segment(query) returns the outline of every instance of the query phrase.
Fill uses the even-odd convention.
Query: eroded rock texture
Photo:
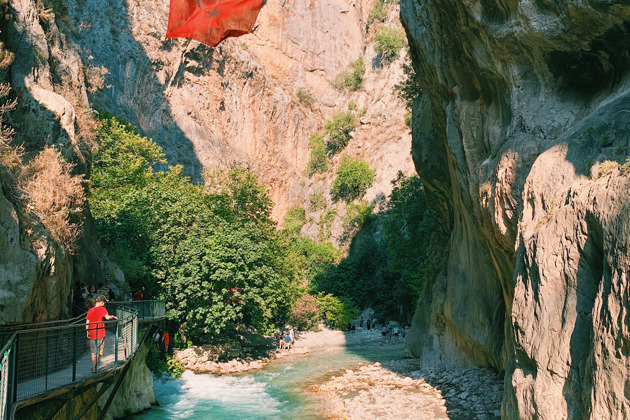
[[[547,2],[485,1],[457,2],[401,0],[401,14],[422,92],[414,104],[413,153],[415,164],[438,208],[449,218],[452,231],[447,266],[421,299],[411,332],[409,350],[430,365],[488,365],[505,372],[506,389],[502,409],[504,418],[628,418],[630,413],[628,273],[630,269],[630,167],[608,161],[626,162],[630,152],[630,49],[630,6],[623,2]]]
[[[411,136],[404,123],[405,107],[394,90],[402,75],[403,51],[393,64],[381,64],[374,50],[373,35],[376,28],[367,26],[367,15],[373,1],[325,0],[270,0],[265,3],[252,34],[227,40],[215,48],[184,39],[165,39],[169,1],[104,1],[68,0],[68,17],[74,30],[67,35],[75,42],[86,68],[105,69],[104,86],[89,96],[93,105],[126,117],[163,148],[171,165],[181,164],[194,181],[198,181],[203,170],[239,164],[250,168],[267,187],[274,202],[272,218],[281,222],[289,207],[301,206],[314,191],[328,192],[339,160],[339,155],[329,164],[329,173],[307,177],[305,172],[310,156],[309,137],[323,131],[324,123],[336,113],[347,111],[350,102],[367,111],[344,152],[367,161],[376,171],[376,181],[365,197],[371,202],[390,193],[392,180],[399,169],[408,174],[413,172],[409,143]],[[366,71],[363,87],[359,92],[341,91],[333,87],[335,77],[360,57],[365,61]],[[382,24],[402,30],[393,6],[388,19]],[[310,104],[297,96],[300,91],[311,96]]]

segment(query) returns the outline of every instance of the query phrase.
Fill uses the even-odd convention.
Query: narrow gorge
[[[630,91],[628,73],[629,7],[621,2],[584,4],[579,2],[481,2],[449,4],[443,2],[402,0],[400,9],[421,91],[413,106],[413,155],[416,168],[435,202],[452,223],[448,263],[418,304],[408,349],[427,364],[450,366],[471,364],[489,366],[506,373],[502,413],[505,418],[627,418],[630,414],[627,342],[629,338],[628,291],[630,219],[629,206]]]
[[[104,142],[97,121],[118,115],[158,146],[165,157],[145,165],[150,177],[180,169],[184,179],[212,196],[213,170],[238,168],[253,174],[270,198],[269,224],[279,236],[272,249],[284,259],[270,270],[293,285],[284,296],[294,312],[329,293],[358,308],[351,319],[340,317],[341,328],[365,314],[382,313],[380,322],[411,322],[404,349],[422,368],[437,371],[481,367],[496,371],[503,380],[502,419],[630,419],[630,6],[626,1],[498,0],[451,2],[436,0],[267,0],[250,35],[228,39],[215,48],[185,39],[165,39],[169,7],[167,0],[4,0],[0,38],[0,80],[9,85],[0,136],[0,322],[6,325],[71,318],[75,283],[110,284],[118,295],[128,297],[150,277],[165,300],[179,293],[165,287],[169,275],[190,279],[198,267],[171,270],[154,263],[157,255],[176,255],[175,244],[196,245],[211,236],[204,231],[199,242],[177,239],[142,260],[149,269],[114,253],[101,226],[113,216],[68,186],[72,175],[89,192]],[[148,370],[142,365],[124,389],[132,398],[121,398],[112,411],[117,417],[142,410],[155,403]],[[35,191],[45,191],[53,197],[76,194],[62,216],[79,233],[64,241],[37,201]],[[349,198],[335,188],[342,169],[349,162],[362,162],[371,172],[371,182]],[[35,178],[37,156],[51,146],[72,166],[44,188],[51,175]],[[242,285],[222,285],[225,302],[241,304]],[[332,140],[344,118],[352,122],[337,145]],[[408,180],[418,180],[417,195],[405,194]],[[185,262],[197,255],[192,251],[167,260]],[[242,236],[225,234],[225,250]],[[405,34],[407,43],[392,47],[392,43]],[[285,243],[302,243],[294,253]],[[132,218],[114,222],[116,230]],[[211,333],[197,331],[202,342]],[[417,213],[399,216],[410,207]]]

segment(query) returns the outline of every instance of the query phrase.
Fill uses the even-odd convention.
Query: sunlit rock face
[[[524,2],[508,1],[454,2],[401,0],[401,17],[409,38],[414,65],[423,92],[413,105],[413,157],[417,169],[452,226],[448,264],[421,298],[410,335],[409,350],[429,364],[454,365],[481,364],[505,371],[505,393],[502,410],[504,418],[628,418],[630,413],[628,273],[630,269],[630,165],[622,166],[630,155],[630,49],[630,6],[621,2]]]
[[[324,0],[270,0],[264,5],[252,35],[227,40],[214,50],[191,40],[165,39],[169,1],[122,0],[106,1],[65,0],[48,9],[34,0],[10,0],[11,20],[3,36],[16,58],[9,72],[10,82],[22,105],[47,134],[33,142],[58,146],[81,174],[89,172],[90,155],[80,141],[77,104],[124,116],[165,149],[169,165],[180,165],[197,182],[204,169],[227,168],[236,164],[250,168],[267,187],[274,202],[273,218],[280,222],[291,206],[306,207],[308,220],[314,220],[304,231],[316,238],[323,212],[308,212],[309,195],[320,191],[336,214],[327,237],[339,244],[345,205],[333,202],[328,195],[342,154],[330,159],[328,173],[307,177],[305,171],[310,155],[309,136],[323,132],[325,121],[354,103],[357,110],[365,110],[344,153],[367,161],[376,171],[376,180],[364,198],[373,205],[388,195],[398,170],[408,175],[415,172],[410,152],[411,134],[405,123],[405,106],[393,88],[403,78],[404,49],[391,64],[381,64],[374,49],[375,26],[366,24],[372,1]],[[103,254],[88,212],[75,256],[63,251],[19,204],[19,199],[3,199],[10,195],[6,187],[6,197],[0,196],[0,322],[27,322],[66,317],[72,313],[71,291],[75,282],[124,284],[124,275]],[[360,57],[367,64],[363,87],[359,92],[341,91],[332,86],[337,75]],[[397,6],[392,6],[384,24],[401,30]],[[300,100],[297,94],[300,89],[313,97],[311,105]]]
[[[371,202],[389,194],[392,181],[399,169],[408,174],[414,172],[410,151],[411,135],[404,123],[405,107],[393,89],[402,77],[403,51],[393,64],[381,65],[373,48],[374,28],[367,25],[367,17],[373,1],[325,0],[270,0],[264,4],[252,34],[227,40],[215,48],[184,39],[165,39],[169,2],[165,0],[97,1],[68,0],[69,17],[75,29],[71,35],[86,66],[106,69],[105,88],[89,96],[93,104],[126,117],[164,148],[170,165],[181,164],[194,181],[200,180],[203,170],[238,164],[250,168],[267,187],[275,204],[272,217],[281,222],[288,208],[303,205],[313,191],[329,192],[339,156],[331,161],[328,174],[308,178],[305,173],[310,156],[309,137],[323,131],[324,123],[336,113],[346,110],[353,101],[359,109],[367,109],[345,152],[355,157],[365,159],[377,172],[377,179],[365,198]],[[339,91],[332,86],[335,77],[360,57],[367,63],[364,85],[360,92]],[[397,8],[392,8],[385,24],[401,29]],[[298,99],[300,89],[313,97],[312,105]]]

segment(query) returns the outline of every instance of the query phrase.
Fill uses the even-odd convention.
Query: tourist
[[[366,325],[368,331],[370,330],[372,319],[370,318],[368,318]]]
[[[153,336],[155,346],[157,350],[160,350],[160,340],[161,336],[159,331],[156,331],[156,332]]]
[[[393,330],[393,336],[395,340],[398,340],[399,333],[399,329],[398,324],[395,324]]]
[[[96,292],[96,288],[94,285],[90,285],[90,286],[87,292],[86,303],[86,307],[89,309],[95,306],[97,294]]]
[[[95,298],[95,306],[88,310],[86,317],[86,330],[90,345],[92,364],[92,373],[96,373],[99,357],[102,356],[106,334],[105,326],[102,321],[104,320],[117,320],[117,317],[109,314],[104,306],[105,304],[105,297],[100,295]]]
[[[382,330],[383,341],[385,341],[387,336],[387,330],[388,330],[386,325],[383,325]]]
[[[289,331],[289,335],[291,339],[291,343],[293,343],[295,339],[295,333],[293,327],[290,327]]]
[[[170,341],[169,335],[168,331],[164,331],[163,334],[163,341],[164,345],[165,353],[168,353],[168,349]]]
[[[141,287],[143,288],[137,290],[134,295],[134,301],[139,301],[143,300],[144,296],[144,287]]]
[[[362,330],[363,326],[364,321],[362,316],[361,315],[359,322],[359,328],[361,328]]]
[[[107,285],[105,288],[107,292],[108,301],[115,301],[116,299],[116,297],[110,285]]]

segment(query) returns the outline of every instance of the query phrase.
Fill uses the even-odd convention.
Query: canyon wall
[[[168,16],[168,1],[98,1],[72,0],[48,3],[30,0],[10,0],[7,7],[6,46],[16,55],[7,77],[17,98],[22,123],[10,116],[19,138],[31,153],[51,144],[61,150],[65,158],[76,165],[75,172],[89,175],[89,164],[95,145],[89,135],[89,108],[124,116],[163,148],[170,165],[181,165],[194,182],[200,181],[203,170],[242,164],[252,170],[267,187],[274,202],[273,216],[280,224],[289,207],[305,207],[309,222],[303,232],[317,238],[326,229],[324,236],[339,244],[346,204],[332,202],[329,193],[342,154],[330,159],[328,172],[308,177],[305,170],[310,158],[309,136],[324,131],[324,123],[334,115],[355,105],[361,119],[343,153],[366,160],[376,172],[376,180],[364,198],[374,205],[388,195],[398,170],[411,174],[414,170],[410,152],[411,134],[405,123],[405,106],[393,88],[403,77],[404,50],[389,64],[380,61],[372,39],[377,27],[387,26],[402,30],[396,5],[390,5],[387,17],[381,22],[366,23],[372,1],[331,0],[324,2],[273,0],[265,3],[252,35],[227,40],[215,49],[190,40],[164,38]],[[43,227],[7,181],[3,186],[0,238],[0,309],[8,308],[2,319],[13,323],[65,317],[71,313],[71,292],[74,282],[125,284],[122,274],[101,251],[89,212],[85,211],[82,237],[73,256],[53,242]],[[333,88],[335,77],[360,57],[367,64],[362,88],[356,91]],[[310,211],[309,196],[320,193],[327,199],[327,209]],[[334,209],[334,220],[322,221],[328,209]],[[299,91],[310,94],[310,100],[299,100]]]
[[[327,197],[339,159],[339,154],[330,162],[328,173],[308,177],[305,172],[310,156],[309,136],[324,132],[324,123],[336,113],[347,111],[350,103],[365,111],[344,153],[366,160],[376,171],[376,181],[365,197],[369,201],[375,201],[388,194],[397,172],[414,173],[410,152],[411,132],[405,125],[405,107],[393,88],[403,77],[404,50],[392,64],[380,64],[373,41],[376,24],[368,25],[366,20],[373,1],[330,0],[314,2],[309,0],[270,0],[265,3],[252,34],[228,39],[214,49],[185,39],[165,39],[169,2],[165,0],[98,1],[68,0],[68,19],[73,30],[68,33],[87,68],[100,69],[104,74],[104,87],[88,95],[95,108],[122,114],[163,147],[170,165],[181,164],[194,181],[198,181],[204,169],[242,165],[252,170],[267,187],[274,202],[272,217],[280,223],[289,207],[303,206],[312,192],[321,191]],[[334,78],[358,58],[364,59],[366,69],[363,86],[358,92],[333,88]],[[397,7],[392,6],[384,25],[401,30]],[[310,95],[312,101],[301,101],[297,95],[301,91]],[[330,207],[336,206],[328,199]]]
[[[413,109],[413,159],[435,205],[452,223],[448,264],[420,299],[408,343],[409,351],[429,365],[447,366],[484,365],[505,373],[504,418],[576,419],[626,418],[630,416],[629,331],[628,275],[630,268],[630,112],[630,6],[622,2],[539,1],[535,2],[499,1],[450,2],[421,0],[401,0],[401,19],[406,29],[419,90]]]

